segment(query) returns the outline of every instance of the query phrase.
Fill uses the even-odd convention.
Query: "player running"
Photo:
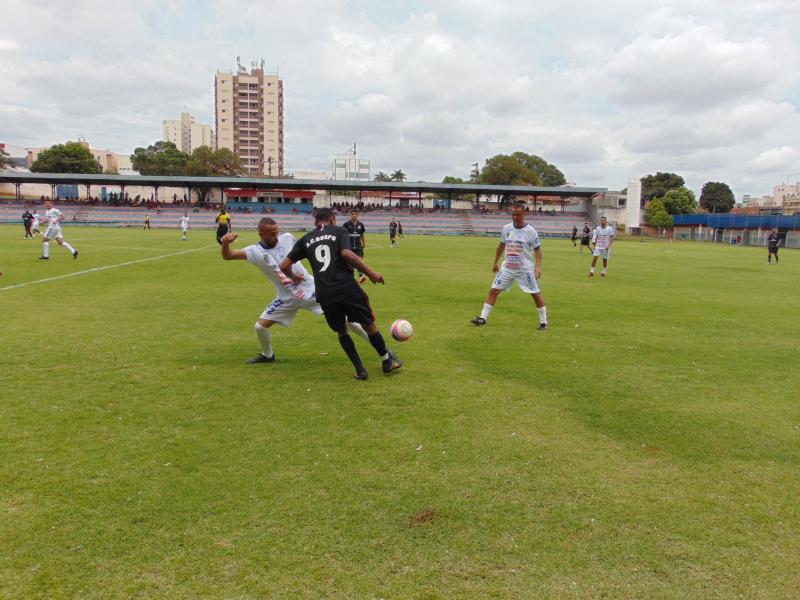
[[[187,232],[190,228],[190,219],[188,213],[184,213],[184,214],[179,220],[179,224],[182,231],[182,240],[187,242]]]
[[[573,244],[573,248],[577,246],[577,238],[578,230],[576,226],[572,226],[571,240]]]
[[[591,242],[591,230],[585,221],[582,231],[579,252],[582,254],[584,247],[591,252],[590,244]]]
[[[22,218],[25,232],[24,239],[33,238],[34,236],[32,232],[33,214],[26,208],[22,214]]]
[[[368,266],[350,248],[350,239],[346,229],[336,226],[335,217],[329,208],[319,208],[316,213],[315,222],[316,228],[298,240],[280,266],[286,276],[296,278],[292,270],[294,264],[304,258],[308,259],[315,277],[317,298],[323,310],[329,327],[338,334],[340,343],[355,368],[355,379],[365,380],[369,377],[352,339],[348,334],[346,326],[347,321],[361,324],[366,331],[371,344],[381,358],[383,373],[389,373],[403,365],[402,361],[387,348],[384,340],[378,329],[368,296],[353,278],[353,266],[365,273],[373,283],[384,283],[383,277]]]
[[[215,222],[218,226],[216,234],[216,241],[221,244],[221,240],[223,236],[232,230],[232,226],[230,216],[223,207],[215,218]]]
[[[389,233],[391,246],[392,248],[397,246],[396,238],[398,227],[398,225],[394,219],[392,219],[389,226]]]
[[[47,227],[43,237],[43,254],[38,258],[42,260],[49,260],[49,240],[55,238],[58,244],[62,246],[72,254],[74,260],[78,258],[78,252],[71,245],[64,240],[62,233],[60,224],[64,217],[62,212],[53,206],[52,200],[45,200],[45,220],[47,223]]]
[[[778,252],[781,241],[780,235],[778,232],[777,228],[773,228],[770,233],[768,237],[768,264],[771,264],[771,259],[774,254],[776,265],[779,261]]]
[[[33,235],[38,234],[42,235],[39,229],[39,226],[41,222],[41,218],[39,214],[38,215],[38,210],[33,210],[33,222],[31,227],[31,231]]]
[[[348,231],[351,250],[358,256],[363,259],[365,246],[365,226],[358,219],[358,210],[352,210],[350,220],[344,223],[343,227]],[[367,276],[358,270],[359,276],[358,282],[362,284],[367,281]]]
[[[602,257],[603,267],[600,276],[605,278],[611,247],[615,237],[615,232],[614,228],[608,225],[607,218],[603,216],[598,227],[596,227],[592,235],[592,241],[594,245],[593,256],[590,271],[587,277],[594,277],[596,264],[598,257]]]
[[[536,230],[525,221],[525,206],[521,203],[514,203],[512,207],[512,222],[503,227],[499,244],[496,250],[492,271],[497,274],[491,287],[480,315],[470,321],[475,325],[480,326],[485,325],[500,293],[511,289],[515,280],[523,292],[531,294],[538,311],[539,321],[538,330],[546,330],[548,326],[545,300],[542,295],[537,281],[541,275],[542,261],[541,245]],[[499,268],[498,263],[504,252],[505,259]]]
[[[322,309],[315,296],[315,281],[301,264],[295,264],[291,272],[296,281],[281,272],[279,266],[295,243],[294,237],[289,233],[280,234],[279,226],[272,218],[264,217],[258,223],[259,242],[241,249],[236,249],[229,247],[237,238],[237,234],[227,233],[221,238],[222,258],[226,260],[246,260],[260,269],[275,288],[277,296],[265,309],[255,324],[255,332],[261,348],[261,353],[246,361],[247,364],[270,363],[275,362],[270,329],[276,322],[288,328],[299,310],[306,310],[315,315],[322,315]],[[367,335],[360,326],[348,323],[349,328],[365,339]]]

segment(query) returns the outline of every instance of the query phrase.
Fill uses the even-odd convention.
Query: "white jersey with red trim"
[[[609,248],[615,236],[615,231],[613,227],[607,225],[606,227],[598,226],[595,229],[593,233],[592,240],[601,251]]]
[[[503,227],[501,234],[501,241],[505,246],[505,257],[502,267],[510,271],[532,271],[534,267],[534,263],[533,252],[540,247],[540,243],[537,231],[529,224],[525,224],[522,228],[516,228],[512,222]]]
[[[292,268],[294,273],[302,275],[305,279],[300,284],[296,284],[279,269],[281,263],[295,244],[295,239],[289,232],[279,235],[276,247],[268,248],[259,243],[244,248],[247,260],[259,268],[275,288],[278,298],[285,299],[293,298],[302,299],[308,299],[314,297],[315,293],[314,279],[300,263],[295,263]]]

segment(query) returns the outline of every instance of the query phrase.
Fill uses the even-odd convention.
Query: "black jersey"
[[[314,275],[316,290],[316,296],[321,305],[336,302],[360,290],[354,278],[352,269],[341,255],[341,251],[345,249],[350,250],[350,236],[345,228],[330,224],[308,233],[296,242],[294,246],[287,256],[295,262],[305,258],[309,261]]]
[[[397,223],[395,222],[391,222],[389,226],[390,234],[393,238],[396,234],[397,230]]]
[[[774,233],[769,235],[768,239],[768,243],[770,248],[777,248],[780,240],[780,236],[778,233]]]
[[[361,239],[365,232],[365,226],[359,221],[353,222],[349,220],[343,224],[343,228],[347,230],[349,234],[350,244],[351,249],[356,250],[361,250],[362,246]]]
[[[33,215],[28,211],[25,211],[22,216],[23,221],[25,225],[32,223],[34,219]]]

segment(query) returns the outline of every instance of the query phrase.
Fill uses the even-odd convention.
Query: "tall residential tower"
[[[265,174],[278,177],[284,174],[284,142],[283,83],[276,73],[265,73],[263,59],[259,64],[253,62],[249,72],[239,61],[236,74],[228,71],[217,71],[215,80],[216,148],[229,148],[240,158],[245,173],[252,175]]]
[[[186,112],[182,112],[179,120],[164,120],[162,126],[163,140],[173,142],[179,149],[188,154],[200,146],[207,146],[212,149],[215,149],[215,143],[212,130],[210,125],[195,122],[194,117]]]

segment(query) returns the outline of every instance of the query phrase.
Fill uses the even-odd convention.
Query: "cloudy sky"
[[[610,0],[595,2],[476,0],[350,0],[248,0],[28,1],[0,0],[0,140],[17,147],[47,145],[84,136],[95,146],[125,153],[159,139],[162,119],[175,118],[186,108],[200,121],[212,123],[214,71],[235,68],[237,54],[245,64],[264,57],[268,70],[279,70],[285,84],[286,169],[329,169],[333,156],[358,141],[359,154],[372,160],[373,171],[403,169],[411,180],[439,181],[445,175],[468,177],[471,163],[518,150],[543,156],[579,185],[622,188],[628,179],[661,170],[678,172],[696,192],[705,181],[726,181],[738,196],[768,194],[775,183],[800,180],[800,4],[797,0],[693,1]]]

